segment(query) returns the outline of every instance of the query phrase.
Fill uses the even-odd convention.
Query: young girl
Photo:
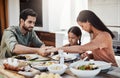
[[[82,34],[80,28],[76,26],[71,27],[68,31],[68,39],[69,43],[65,45],[64,46],[64,47],[69,46],[77,45],[81,45],[81,36]],[[79,53],[67,53],[67,54],[79,56]]]

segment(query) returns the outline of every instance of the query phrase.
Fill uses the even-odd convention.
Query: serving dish
[[[85,63],[93,63],[98,66],[101,70],[105,70],[111,68],[111,63],[108,63],[104,61],[95,61],[93,60],[89,61],[85,61],[79,60],[81,61],[77,61],[75,62],[70,64],[70,67],[74,65],[78,65],[84,62]]]
[[[97,64],[90,62],[81,61],[73,63],[70,65],[70,71],[75,75],[81,78],[94,78],[94,76],[96,76],[101,70],[101,68],[96,65]]]

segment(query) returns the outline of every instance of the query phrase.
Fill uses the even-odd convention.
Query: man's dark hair
[[[37,13],[31,9],[27,8],[29,9],[25,9],[21,11],[20,15],[20,19],[23,19],[25,21],[29,15],[30,16],[37,17]]]

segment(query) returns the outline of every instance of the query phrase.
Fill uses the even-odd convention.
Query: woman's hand
[[[85,52],[81,54],[80,57],[81,59],[85,59],[84,58],[89,56],[90,55],[86,52]]]
[[[88,59],[94,59],[93,56],[93,54],[91,53],[85,52],[81,54],[80,58],[83,59],[86,57],[88,57]]]

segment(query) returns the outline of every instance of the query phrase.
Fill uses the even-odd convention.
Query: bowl
[[[64,64],[55,64],[48,66],[48,71],[55,74],[61,74],[59,75],[63,74],[66,70],[67,66]]]
[[[102,69],[100,70],[106,70],[111,68],[112,64],[113,63],[109,63],[104,61],[96,61],[92,60],[94,61],[89,61],[89,62],[94,63],[100,68]]]
[[[88,66],[90,64],[90,62],[84,62],[84,61],[81,61],[79,64],[76,63],[76,64],[75,63],[71,65],[70,65],[70,71],[77,76],[81,78],[94,78],[94,76],[95,76],[100,73],[99,72],[101,71],[101,68],[98,67],[95,64],[93,67],[95,66],[95,69],[84,69],[84,68],[82,68],[82,66]],[[79,67],[79,69],[78,68]],[[92,64],[92,63],[91,63]],[[80,67],[81,67],[81,68]],[[89,67],[88,67],[89,68]]]

